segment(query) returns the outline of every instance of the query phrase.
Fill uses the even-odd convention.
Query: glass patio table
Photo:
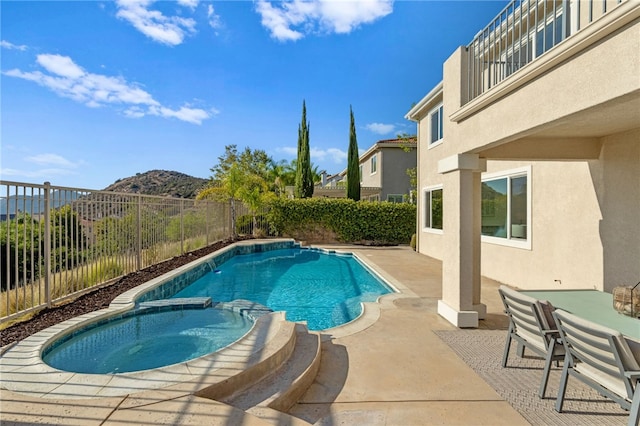
[[[550,290],[546,291],[522,291],[522,293],[540,300],[548,300],[555,308],[559,308],[574,314],[592,322],[620,331],[623,335],[640,343],[640,319],[635,318],[618,313],[613,307],[612,294],[596,290]]]

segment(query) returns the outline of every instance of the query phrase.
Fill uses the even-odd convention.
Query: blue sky
[[[399,133],[415,133],[415,124],[404,120],[404,114],[442,79],[442,64],[458,46],[465,45],[506,6],[506,1],[392,1],[384,0],[204,1],[192,0],[170,1],[135,0],[101,1],[0,1],[0,163],[2,180],[101,189],[122,178],[155,169],[173,170],[206,179],[227,144],[264,150],[276,160],[294,160],[303,99],[307,105],[312,163],[332,174],[345,169],[349,134],[349,107],[353,106],[359,147],[362,152],[378,140],[392,138]]]

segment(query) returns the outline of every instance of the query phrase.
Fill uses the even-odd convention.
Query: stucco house
[[[487,311],[481,303],[480,275],[523,289],[596,289],[610,292],[617,285],[632,285],[640,281],[640,3],[636,0],[519,0],[510,2],[468,45],[458,48],[443,64],[443,80],[407,113],[406,118],[418,123],[418,200],[417,251],[443,261],[443,295],[438,304],[438,313],[458,327],[476,327]]]
[[[376,201],[404,202],[409,201],[412,188],[410,178],[406,171],[417,167],[417,157],[416,150],[417,142],[415,137],[402,138],[380,140],[375,143],[359,157],[359,168],[361,180],[361,200]],[[342,198],[346,197],[346,177],[347,169],[337,174],[323,177],[322,183],[314,189],[314,197],[331,197]]]
[[[402,138],[381,140],[372,145],[366,152],[359,157],[361,187],[380,187],[380,193],[371,195],[367,198],[361,197],[370,201],[380,201],[401,202],[406,201],[411,192],[411,182],[406,170],[417,167],[416,138]]]

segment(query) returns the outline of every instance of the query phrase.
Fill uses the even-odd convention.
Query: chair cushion
[[[539,334],[530,333],[526,330],[521,328],[517,332],[518,335],[540,351],[542,353],[546,353],[547,349],[546,344],[543,337]]]
[[[614,377],[598,369],[583,362],[575,363],[574,370],[593,380],[613,392],[631,402],[631,399],[627,393],[624,380],[620,376]]]

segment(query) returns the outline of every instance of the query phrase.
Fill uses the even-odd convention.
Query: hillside
[[[197,192],[207,184],[207,179],[193,177],[176,171],[153,170],[143,173],[139,173],[134,176],[117,180],[117,181],[103,190],[108,191],[131,193],[138,193],[148,195],[167,196],[181,198],[195,198]]]

